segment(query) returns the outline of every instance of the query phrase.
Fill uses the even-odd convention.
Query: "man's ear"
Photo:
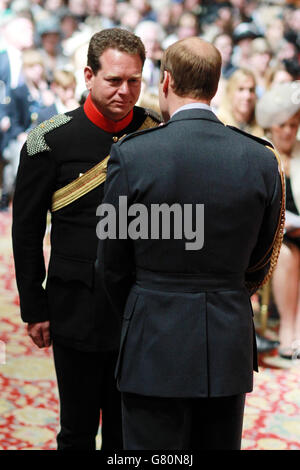
[[[169,86],[170,80],[170,75],[168,71],[164,71],[163,84],[162,88],[165,95],[169,94],[168,93]]]
[[[87,89],[90,91],[92,87],[93,83],[94,74],[90,66],[86,66],[84,69],[84,76]]]

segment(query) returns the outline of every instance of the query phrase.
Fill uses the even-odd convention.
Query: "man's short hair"
[[[220,77],[222,60],[219,51],[212,45],[196,37],[181,40],[171,45],[164,53],[161,64],[161,82],[163,79],[163,72],[168,70],[173,80],[172,89],[178,96],[185,97],[189,97],[197,99],[212,99],[217,90]],[[203,53],[201,45],[206,47],[210,53]]]
[[[134,34],[124,29],[118,28],[108,28],[94,34],[91,39],[89,44],[87,65],[90,66],[95,75],[101,67],[100,57],[106,49],[112,48],[132,55],[139,55],[143,65],[145,60],[145,48],[140,38],[139,38]]]

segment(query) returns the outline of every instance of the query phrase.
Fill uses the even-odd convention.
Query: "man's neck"
[[[133,116],[133,110],[130,111],[128,115],[118,121],[114,121],[103,115],[93,102],[90,93],[87,98],[83,107],[85,113],[89,120],[102,129],[107,132],[114,133],[118,133],[129,125],[132,120]]]

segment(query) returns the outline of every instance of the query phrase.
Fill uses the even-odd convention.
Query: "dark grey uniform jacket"
[[[98,267],[115,310],[121,315],[124,311],[121,348],[117,370],[120,391],[152,396],[171,397],[199,397],[232,395],[252,391],[253,369],[257,369],[255,340],[253,333],[253,315],[246,281],[261,281],[270,266],[248,275],[246,269],[257,264],[270,251],[278,224],[282,193],[281,182],[275,155],[261,143],[224,125],[209,110],[192,109],[178,112],[166,125],[127,138],[112,148],[103,202],[113,204],[117,208],[119,195],[127,196],[129,205],[140,202],[150,208],[150,203],[204,204],[204,246],[198,251],[185,250],[186,239],[155,240],[147,239],[106,239],[99,244]]]

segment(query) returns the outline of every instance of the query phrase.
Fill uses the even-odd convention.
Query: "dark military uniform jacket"
[[[99,243],[98,268],[116,311],[123,315],[121,347],[117,371],[119,387],[122,392],[164,397],[198,397],[234,395],[252,390],[253,370],[257,368],[255,340],[253,333],[253,316],[250,297],[268,272],[277,243],[282,201],[282,183],[275,154],[264,146],[265,142],[224,126],[210,110],[192,109],[177,112],[166,125],[127,138],[112,147],[103,202],[112,204],[117,208],[120,194],[127,197],[128,207],[135,203],[142,204],[150,210],[152,204],[193,204],[204,204],[204,246],[198,250],[186,250],[185,243],[189,242],[188,237],[163,239],[152,239],[148,231],[148,238],[106,239]]]
[[[96,210],[103,197],[103,184],[69,205],[53,213],[51,219],[51,253],[46,288],[42,285],[45,278],[45,267],[43,253],[43,243],[46,227],[47,212],[51,209],[51,202],[53,193],[77,178],[102,160],[109,154],[112,143],[122,136],[138,129],[149,115],[143,108],[135,107],[132,120],[128,126],[117,133],[106,132],[89,120],[82,107],[75,110],[43,123],[38,131],[33,130],[22,150],[17,178],[13,209],[13,243],[17,284],[19,290],[22,320],[30,323],[50,320],[51,334],[56,341],[83,350],[113,349],[118,347],[119,341],[120,319],[108,310],[106,298],[98,292],[97,302],[92,292],[95,286],[94,265],[97,244],[96,229]]]

